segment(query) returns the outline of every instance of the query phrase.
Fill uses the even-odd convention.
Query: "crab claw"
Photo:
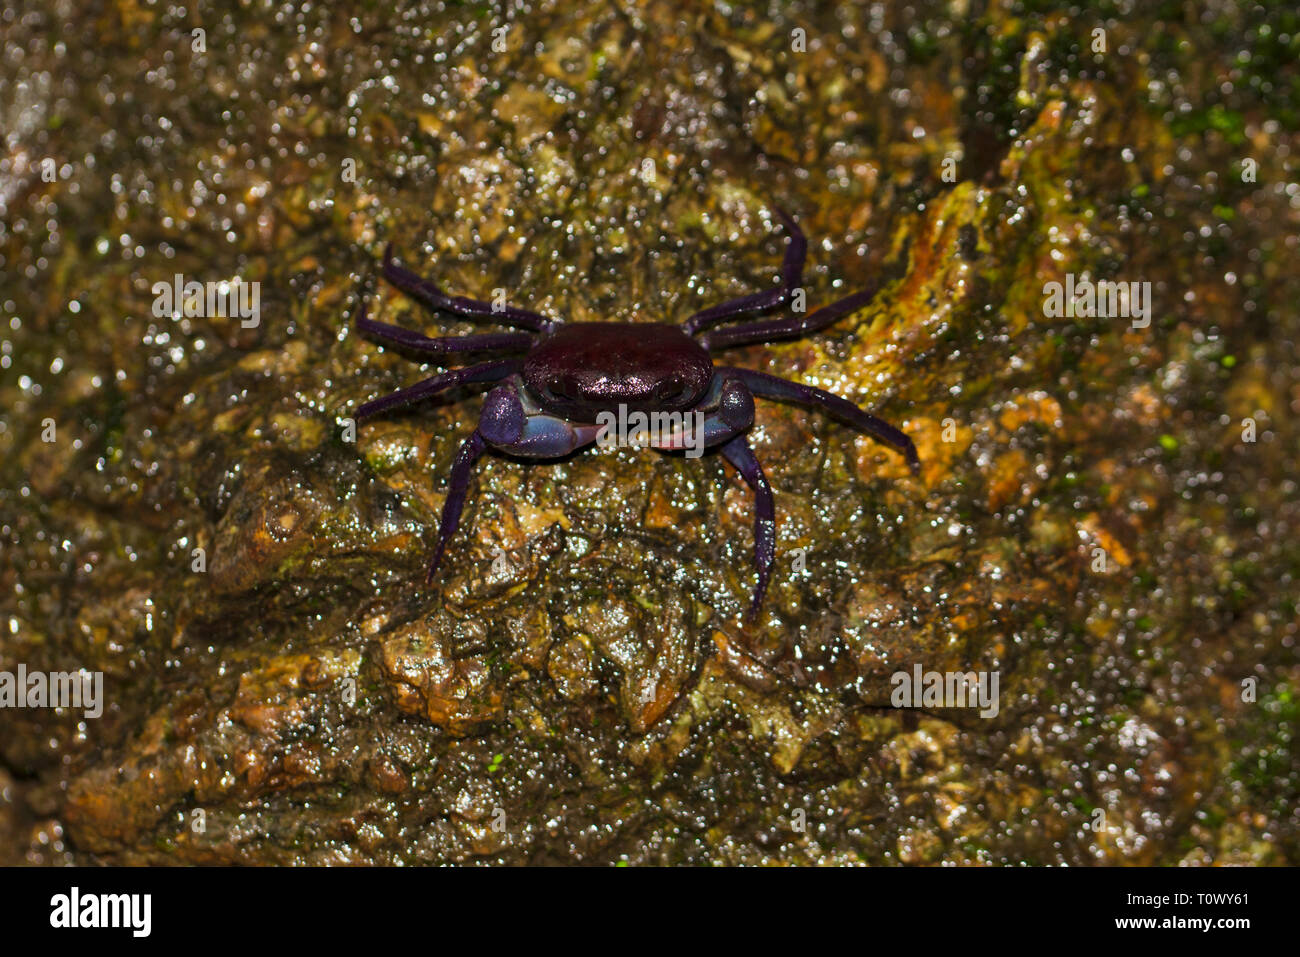
[[[478,431],[490,445],[507,453],[529,458],[560,458],[596,440],[600,426],[570,423],[566,420],[535,410],[526,409],[516,384],[508,383],[495,388],[486,399],[481,413]]]
[[[496,447],[504,448],[514,445],[524,436],[525,412],[517,391],[512,385],[506,384],[493,389],[486,398],[481,412],[478,430],[487,442]]]
[[[704,399],[692,414],[699,415],[695,429],[686,422],[656,443],[657,448],[669,450],[687,450],[688,457],[699,456],[705,447],[711,447],[725,443],[749,428],[754,420],[754,405],[752,393],[744,384],[734,379],[715,375],[711,388]]]

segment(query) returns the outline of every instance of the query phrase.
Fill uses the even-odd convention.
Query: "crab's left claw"
[[[681,427],[669,431],[655,442],[655,447],[666,450],[686,450],[689,458],[698,455],[706,448],[722,445],[744,432],[753,424],[754,410],[753,394],[741,381],[715,373],[712,383],[701,402],[685,416]],[[698,427],[691,428],[690,415],[699,415]]]

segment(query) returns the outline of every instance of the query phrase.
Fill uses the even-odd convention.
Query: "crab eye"
[[[569,392],[562,378],[558,376],[554,376],[549,379],[544,387],[548,398],[553,399],[570,399]]]
[[[670,403],[677,403],[685,400],[690,395],[690,388],[681,376],[673,376],[661,385],[659,395],[661,400]]]

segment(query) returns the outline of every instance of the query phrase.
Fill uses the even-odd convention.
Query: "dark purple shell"
[[[593,422],[601,411],[616,412],[621,403],[630,411],[657,412],[686,411],[698,402],[709,387],[714,368],[707,350],[676,326],[633,323],[577,323],[561,326],[535,346],[526,359],[521,375],[529,392],[544,410],[573,422]]]

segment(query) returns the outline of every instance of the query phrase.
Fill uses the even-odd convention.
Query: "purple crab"
[[[807,242],[794,220],[781,210],[776,211],[789,236],[778,288],[740,297],[695,313],[679,326],[655,323],[566,323],[524,309],[444,294],[434,283],[394,263],[391,242],[385,250],[381,274],[399,290],[435,311],[507,325],[519,330],[433,338],[367,318],[363,303],[356,328],[380,341],[420,356],[441,357],[454,353],[493,352],[509,356],[452,369],[358,407],[356,422],[465,384],[500,383],[486,396],[477,427],[458,450],[453,464],[439,532],[425,581],[431,581],[457,528],[475,461],[489,448],[527,459],[558,459],[596,441],[610,416],[639,412],[691,415],[702,425],[702,446],[717,447],[755,493],[755,564],[758,578],[746,618],[754,620],[762,604],[775,558],[775,512],[772,490],[745,436],[754,419],[754,397],[801,403],[821,409],[835,418],[894,447],[904,455],[914,475],[920,469],[915,445],[903,432],[833,393],[753,370],[714,364],[713,353],[732,347],[797,337],[825,328],[872,301],[875,285],[808,314],[717,326],[737,319],[771,312],[789,303],[801,282]],[[660,449],[681,450],[685,441],[680,432],[667,432],[650,443]]]

